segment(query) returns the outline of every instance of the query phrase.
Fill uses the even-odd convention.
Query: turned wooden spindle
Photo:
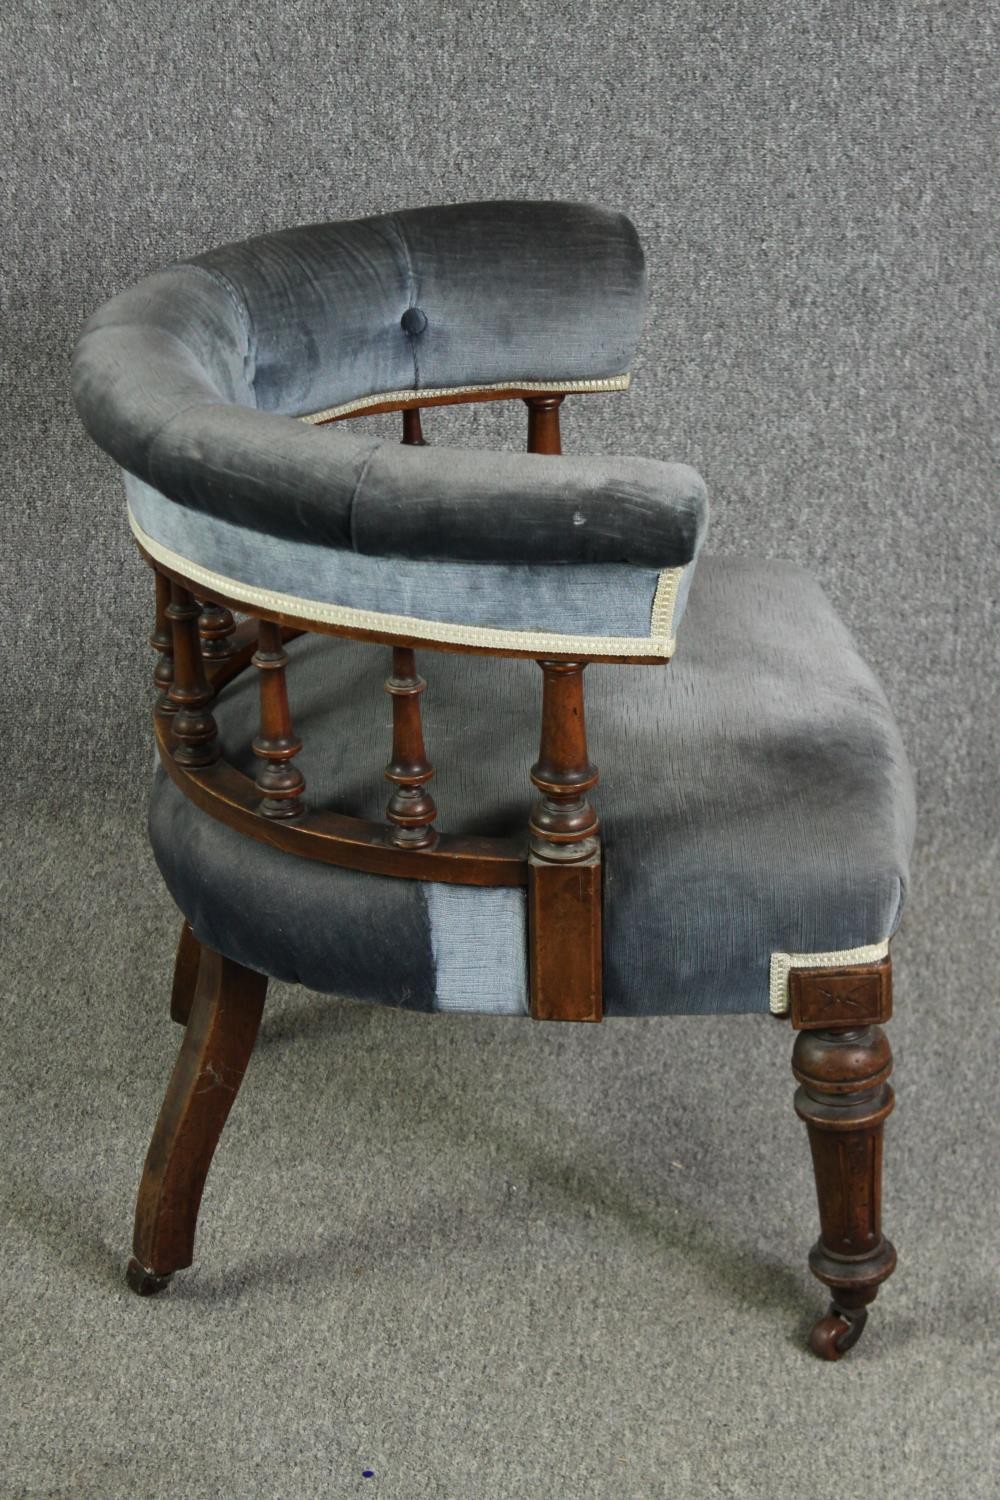
[[[293,730],[289,708],[285,672],[288,659],[283,647],[281,627],[271,622],[260,620],[258,632],[258,646],[251,663],[260,671],[260,732],[252,742],[253,753],[262,761],[256,777],[256,784],[263,796],[257,812],[268,818],[288,819],[300,816],[305,811],[301,795],[305,788],[304,777],[292,761],[303,745]]]
[[[540,661],[543,677],[542,723],[539,756],[530,773],[532,782],[542,795],[533,808],[529,824],[532,851],[541,858],[560,863],[584,859],[594,851],[599,823],[585,793],[596,785],[600,775],[588,758],[583,695],[584,663]]]
[[[392,826],[392,842],[402,848],[424,848],[433,844],[438,836],[432,826],[437,813],[434,801],[425,784],[434,776],[434,769],[427,758],[422,731],[420,698],[426,687],[425,681],[417,674],[414,651],[408,648],[393,648],[392,673],[384,685],[392,700],[393,724],[392,758],[385,770],[385,776],[395,786],[385,813]]]
[[[529,916],[531,1013],[537,1019],[600,1020],[602,1013],[601,910],[601,860],[598,817],[585,794],[598,782],[598,771],[590,761],[587,749],[583,691],[584,663],[540,661],[543,674],[542,720],[539,758],[529,774],[540,795],[529,819]]]
[[[403,409],[403,434],[402,441],[403,445],[423,446],[427,445],[422,429],[420,408]]]
[[[798,1031],[791,1064],[799,1086],[795,1096],[795,1111],[807,1125],[816,1181],[821,1231],[808,1259],[814,1275],[832,1289],[830,1311],[814,1327],[809,1343],[814,1352],[826,1359],[837,1359],[859,1339],[867,1317],[867,1307],[896,1265],[896,1252],[881,1229],[882,1144],[884,1123],[895,1102],[889,1082],[893,1057],[883,1029],[875,1023],[821,1027],[824,1006],[831,1020],[853,1011],[887,1015],[890,972],[887,962],[866,971],[838,971],[828,979],[818,971],[793,976],[792,1024],[813,1028]],[[809,1005],[808,1019],[799,1017]]]
[[[561,455],[560,415],[559,409],[564,399],[562,394],[546,394],[524,398],[528,411],[528,431],[527,452],[551,455]]]
[[[174,675],[173,636],[168,612],[171,596],[170,580],[158,571],[154,571],[156,608],[154,629],[149,639],[150,644],[158,654],[152,680],[157,694],[155,712],[162,715],[174,715],[177,706],[168,697]]]
[[[169,700],[174,709],[173,728],[175,737],[174,758],[179,765],[193,769],[210,765],[218,761],[217,727],[208,707],[214,695],[206,678],[197,627],[200,610],[189,591],[181,585],[171,582],[171,601],[164,612],[172,627],[174,675],[169,691]]]
[[[202,656],[208,661],[214,662],[228,659],[233,653],[234,648],[232,639],[235,628],[235,622],[231,610],[208,601],[203,601],[198,622],[198,627]]]

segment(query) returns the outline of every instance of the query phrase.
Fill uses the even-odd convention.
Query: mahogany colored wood
[[[131,1288],[143,1296],[162,1289],[174,1272],[191,1264],[198,1211],[205,1181],[218,1141],[239,1088],[256,1039],[267,988],[267,977],[242,967],[203,946],[195,995],[186,1031],[147,1154],[137,1202],[132,1258],[126,1275]]]
[[[402,441],[404,445],[427,446],[426,441],[423,435],[420,410],[418,406],[403,408],[403,434]]]
[[[172,717],[172,730],[176,740],[173,755],[178,764],[188,768],[207,766],[215,762],[219,754],[215,721],[207,707],[214,695],[206,677],[196,627],[200,611],[189,590],[174,581],[171,586],[171,600],[165,612],[172,625],[174,666],[174,678],[169,690],[169,697],[176,710]]]
[[[435,774],[425,752],[421,718],[420,699],[427,685],[417,672],[414,653],[411,649],[396,647],[392,654],[392,673],[385,681],[385,688],[392,698],[393,722],[392,758],[383,774],[395,786],[385,814],[392,825],[392,842],[399,847],[416,849],[429,847],[437,841],[437,834],[431,825],[438,814],[434,801],[425,785]]]
[[[543,676],[542,718],[539,757],[529,774],[540,795],[529,819],[529,936],[531,1011],[535,1019],[600,1020],[602,1016],[601,917],[601,860],[598,819],[585,794],[598,782],[598,771],[590,762],[587,748],[583,691],[584,662],[540,661]]]
[[[170,1009],[171,1019],[183,1026],[187,1025],[197,982],[202,948],[186,920],[182,927],[176,956],[171,995]]]
[[[528,411],[528,431],[527,452],[557,456],[562,453],[559,409],[564,399],[562,394],[529,395],[524,398]]]
[[[533,784],[542,795],[533,808],[529,825],[533,850],[548,859],[568,860],[588,858],[599,826],[597,817],[585,794],[596,785],[600,775],[588,756],[583,691],[583,674],[587,663],[544,660],[539,663],[543,673],[542,718],[539,757],[530,773]]]
[[[234,651],[233,637],[235,628],[234,616],[230,610],[211,601],[203,601],[198,621],[198,627],[202,656],[208,661],[217,661],[227,659]]]
[[[881,962],[865,967],[850,967],[792,971],[789,976],[791,1026],[797,1030],[880,1024],[890,1020],[892,1012],[892,972],[890,959],[886,957]]]
[[[260,622],[254,617],[240,623],[236,626],[232,639],[232,650],[226,658],[205,660],[205,670],[208,681],[215,696],[229,682],[250,666],[258,646]],[[306,632],[296,629],[282,628],[281,633],[283,644],[295,639]]]
[[[527,853],[524,844],[516,839],[439,834],[436,846],[424,849],[404,849],[393,845],[386,824],[323,810],[307,811],[299,821],[277,821],[259,816],[259,794],[255,782],[222,759],[208,768],[186,770],[178,766],[171,751],[170,727],[153,721],[162,766],[174,782],[195,805],[224,824],[276,848],[316,861],[378,874],[445,883],[495,887],[521,887],[527,885]]]
[[[174,677],[173,637],[171,625],[167,612],[171,596],[171,583],[169,577],[154,568],[155,592],[155,620],[154,629],[150,637],[150,644],[158,654],[153,676],[154,687],[157,693],[156,713],[172,715],[176,712],[176,705],[170,701],[169,692]]]
[[[583,860],[567,864],[552,864],[532,854],[529,860],[529,934],[531,1015],[536,1020],[557,1021],[600,1022],[603,1014],[602,997],[601,858],[599,849]]]
[[[882,1143],[884,1123],[895,1102],[888,1079],[892,1069],[891,1051],[883,1030],[874,1024],[857,1027],[800,1031],[794,1044],[792,1068],[799,1085],[794,1109],[807,1125],[816,1181],[821,1231],[808,1259],[814,1275],[833,1290],[829,1312],[814,1327],[809,1346],[822,1358],[837,1359],[858,1341],[867,1317],[867,1307],[896,1265],[896,1252],[881,1230]]]
[[[300,796],[305,788],[304,777],[291,760],[302,749],[302,742],[294,733],[290,716],[285,675],[288,658],[284,650],[280,627],[262,620],[259,624],[259,644],[251,660],[260,673],[261,730],[252,743],[253,753],[264,762],[257,773],[256,784],[262,796],[258,811],[262,816],[273,819],[299,818],[305,809]]]
[[[296,633],[315,633],[382,644],[462,654],[515,659],[537,659],[537,652],[438,641],[418,636],[407,636],[307,619],[285,610],[271,609],[254,603],[252,612],[257,619],[266,619]],[[137,542],[138,550],[145,561],[185,587],[197,586],[203,597],[225,605],[235,611],[246,613],[249,607],[246,602],[214,589],[210,591],[200,582],[196,585],[183,573],[156,560]],[[666,656],[636,656],[625,654],[599,654],[588,656],[588,661],[598,663],[624,663],[638,665],[662,665],[671,659]],[[576,659],[576,652],[552,652],[547,654],[551,660],[571,661]]]

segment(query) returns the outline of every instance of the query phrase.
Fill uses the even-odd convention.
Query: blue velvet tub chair
[[[129,1284],[148,1295],[190,1263],[203,1181],[256,1037],[269,976],[347,998],[413,1009],[581,1021],[699,1012],[785,1016],[794,1030],[795,1106],[809,1129],[821,1226],[809,1263],[833,1295],[810,1340],[816,1353],[835,1360],[855,1342],[896,1254],[880,1228],[881,1132],[890,1108],[890,939],[901,917],[914,815],[911,776],[886,699],[821,588],[796,565],[705,554],[706,486],[690,466],[637,457],[561,456],[558,409],[566,397],[625,391],[644,313],[645,267],[637,232],[623,215],[569,202],[460,204],[290,229],[218,248],[150,276],[104,305],[87,323],[74,353],[74,399],[87,430],[123,471],[130,528],[156,583],[154,728],[159,756],[148,824],[156,860],[183,917],[171,1009],[186,1031],[141,1177]],[[526,403],[528,452],[474,450],[425,444],[420,409],[486,400]],[[401,411],[402,442],[374,435],[358,417]]]

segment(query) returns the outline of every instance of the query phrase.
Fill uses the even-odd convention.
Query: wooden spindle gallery
[[[392,827],[391,840],[400,847],[425,848],[435,843],[437,836],[432,826],[437,814],[435,803],[425,784],[435,775],[424,746],[421,713],[421,697],[427,686],[416,670],[415,655],[413,649],[397,647],[392,651],[392,672],[385,682],[385,688],[392,700],[393,726],[392,757],[384,772],[394,789],[385,813]]]
[[[169,700],[174,709],[172,728],[177,742],[173,757],[181,767],[193,769],[213,764],[219,757],[216,723],[208,707],[214,696],[206,677],[197,628],[200,610],[190,591],[179,582],[171,584],[171,599],[165,613],[172,627],[174,677],[169,689]]]
[[[290,819],[299,817],[304,810],[303,794],[305,787],[304,778],[293,760],[303,746],[292,726],[285,673],[288,662],[280,627],[271,621],[260,620],[258,647],[251,660],[260,673],[260,733],[253,739],[252,751],[262,761],[255,780],[262,799],[259,809],[262,816],[272,819]]]
[[[228,659],[232,654],[234,649],[233,640],[235,625],[233,614],[229,609],[209,601],[203,601],[198,620],[198,629],[202,655],[206,660],[214,662]]]
[[[150,638],[150,644],[157,653],[153,677],[153,683],[156,694],[155,713],[173,715],[176,711],[176,704],[169,698],[174,675],[173,637],[171,620],[168,614],[171,597],[171,581],[161,572],[154,570],[155,588],[155,613],[154,628]]]

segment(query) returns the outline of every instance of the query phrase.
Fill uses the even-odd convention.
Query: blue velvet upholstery
[[[299,414],[337,405],[367,392],[523,380],[597,379],[627,371],[642,325],[645,297],[644,261],[636,230],[624,216],[588,205],[553,202],[501,201],[420,208],[375,218],[294,228],[214,250],[193,262],[229,286],[247,315],[248,377],[261,410]]]
[[[429,636],[428,622],[461,622],[473,644],[477,628],[509,635],[545,629],[581,640],[599,638],[605,645],[616,639],[637,652],[656,642],[651,633],[653,604],[663,576],[658,570],[622,564],[586,564],[492,563],[383,557],[281,537],[269,537],[263,554],[256,535],[235,523],[179,506],[129,474],[124,479],[131,515],[142,539],[150,538],[222,576],[299,601],[291,613],[313,608],[317,616],[325,604],[338,609],[379,612],[388,622],[401,616],[414,621],[414,633]],[[664,653],[668,655],[685,606],[686,588],[679,590],[667,624]]]
[[[325,433],[287,418],[369,393],[507,382],[597,380],[624,373],[640,329],[644,300],[644,265],[634,230],[624,217],[572,204],[499,203],[466,205],[286,231],[227,247],[150,277],[98,310],[83,330],[74,357],[74,398],[89,431],[128,471],[179,503],[263,533],[380,554],[487,561],[626,562],[662,568],[691,562],[703,529],[703,488],[689,473],[678,513],[674,471],[651,460],[543,461],[533,455],[473,453],[404,449],[347,431]],[[406,317],[418,295],[425,325]],[[582,504],[587,523],[573,523]]]
[[[683,645],[669,668],[592,665],[586,675],[591,750],[603,776],[595,798],[604,828],[605,1006],[608,1016],[691,1011],[766,1011],[771,953],[823,953],[875,944],[892,934],[902,909],[913,830],[913,786],[899,736],[882,692],[820,588],[788,564],[708,557],[693,578]],[[154,850],[167,883],[200,939],[251,967],[337,994],[419,1008],[523,1010],[526,1004],[523,892],[469,890],[442,897],[441,889],[327,868],[248,840],[202,814],[159,772],[150,813]],[[528,771],[537,749],[540,672],[532,663],[424,653],[425,723],[443,829],[509,836],[524,830],[530,803]],[[387,648],[315,637],[290,644],[289,682],[310,800],[359,815],[379,818],[387,791],[378,774],[389,739],[389,708],[381,689]],[[227,757],[252,774],[257,684],[240,680],[224,691],[217,712]]]
[[[342,427],[326,430],[294,419],[379,393],[497,385],[609,384],[624,378],[641,327],[646,277],[635,228],[621,215],[579,204],[502,202],[423,209],[352,222],[306,226],[223,247],[149,277],[97,311],[83,330],[74,355],[74,400],[90,433],[125,469],[137,537],[158,560],[251,607],[263,591],[282,596],[276,607],[308,619],[331,619],[327,606],[379,612],[378,629],[422,637],[421,620],[437,621],[433,638],[475,644],[465,627],[498,632],[494,645],[520,647],[502,638],[509,617],[527,612],[537,649],[561,649],[551,637],[576,636],[589,654],[670,654],[681,609],[655,606],[659,582],[682,604],[681,570],[691,567],[706,534],[705,485],[687,466],[637,458],[589,458],[406,447]],[[563,591],[562,568],[587,567],[594,602],[624,600],[631,622],[627,631],[592,608],[587,630],[545,612]],[[402,561],[404,592],[427,599],[427,611],[375,596],[359,603],[349,580],[368,575],[354,560],[366,557]],[[447,590],[415,562],[469,564],[462,587]],[[524,567],[550,570],[523,592]],[[364,623],[342,613],[336,623]]]

